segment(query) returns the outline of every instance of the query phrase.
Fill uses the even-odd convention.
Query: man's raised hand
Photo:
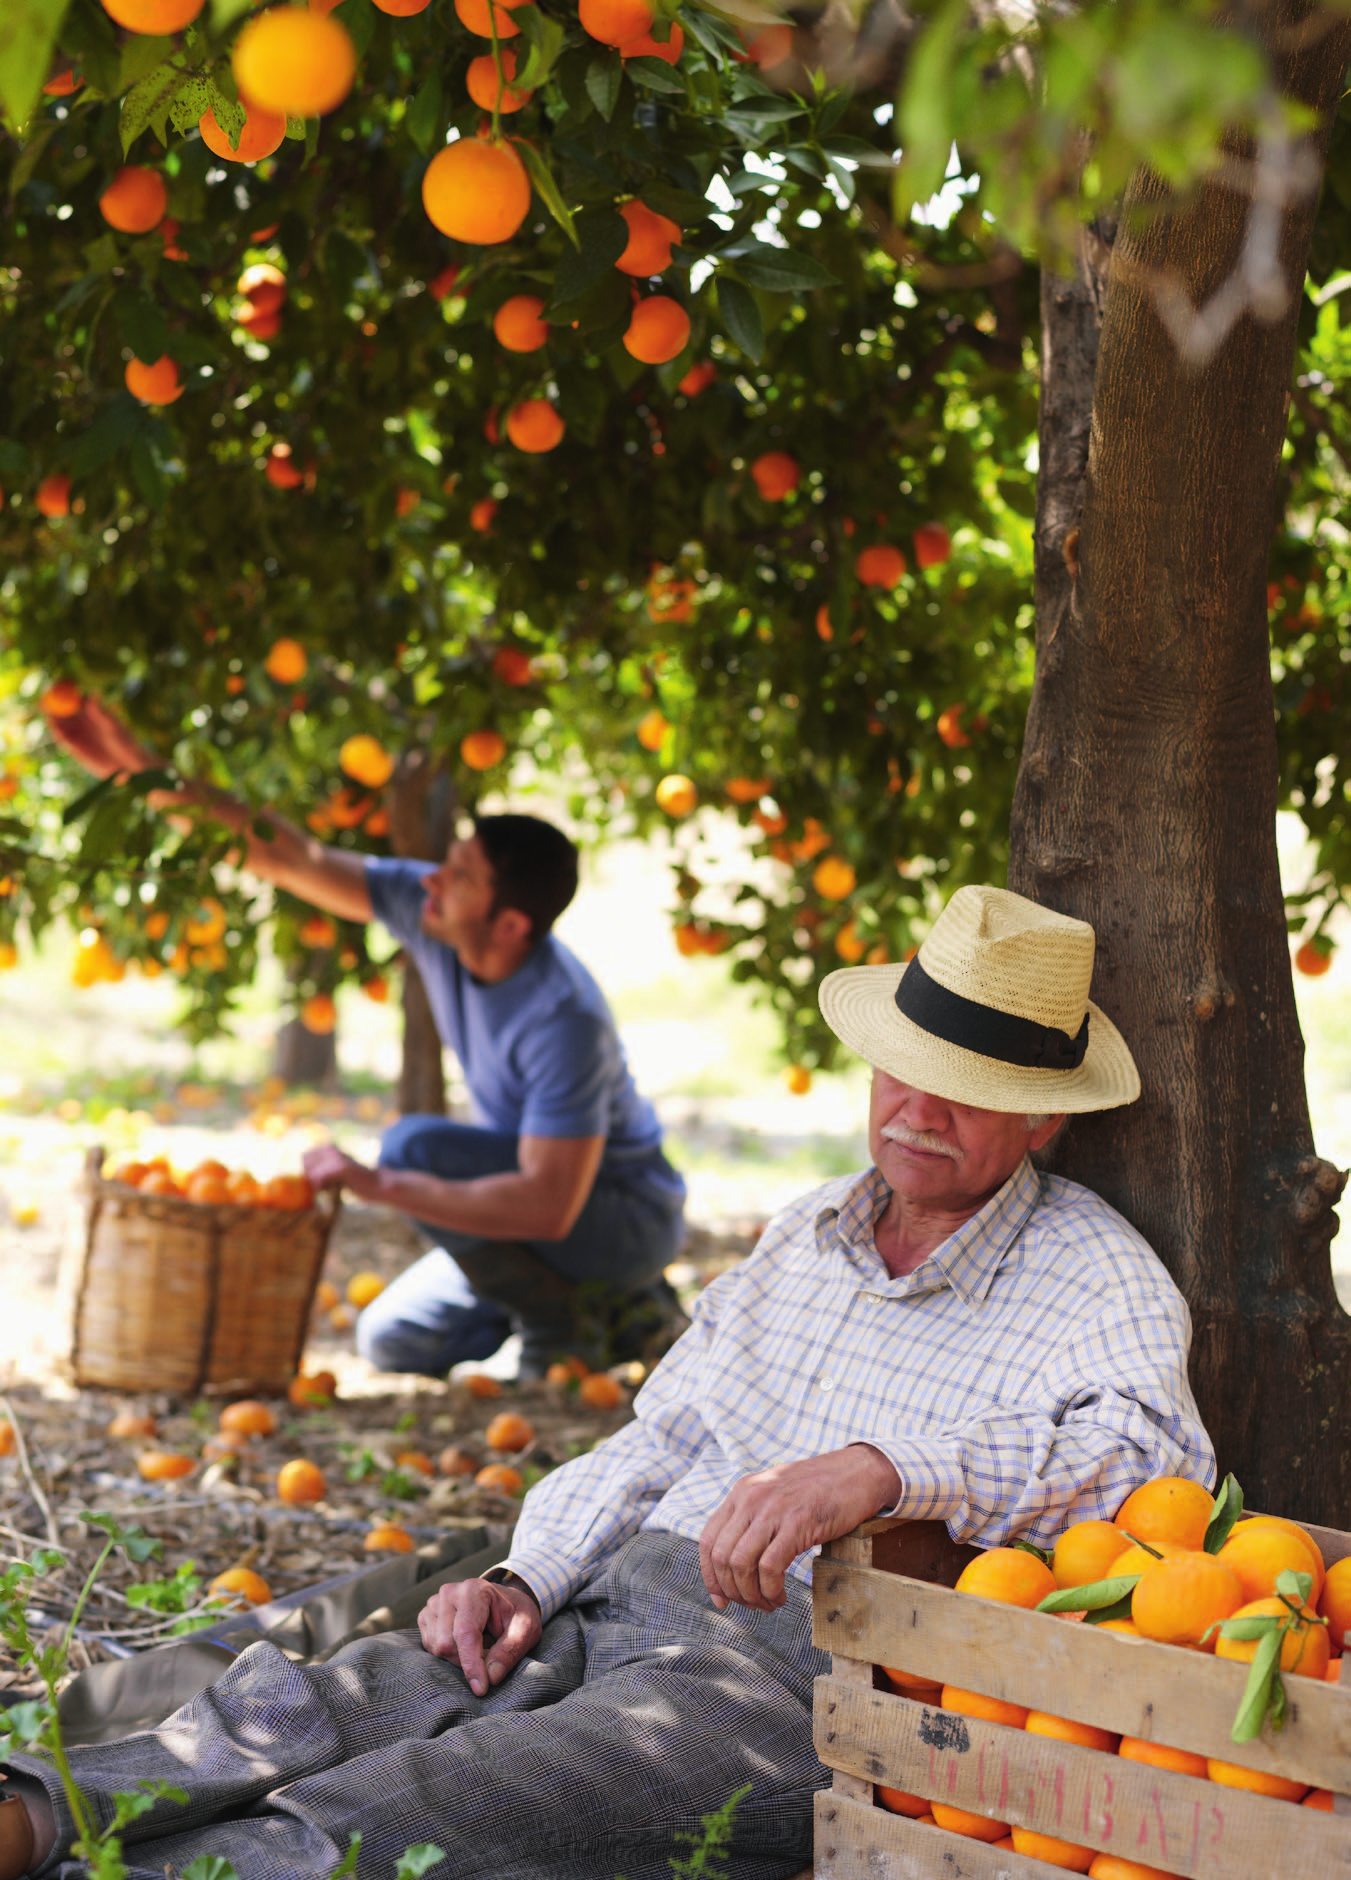
[[[483,1696],[500,1682],[539,1640],[542,1630],[540,1611],[532,1597],[520,1587],[473,1579],[441,1586],[419,1614],[418,1623],[423,1645],[429,1652],[460,1666],[476,1696]]]
[[[135,737],[128,727],[94,694],[85,694],[75,713],[48,718],[48,724],[54,739],[88,771],[100,778],[120,773],[135,774],[158,765],[161,760]]]
[[[763,1612],[784,1605],[784,1575],[794,1559],[811,1547],[847,1533],[898,1501],[902,1487],[897,1471],[881,1452],[865,1444],[857,1444],[816,1457],[778,1466],[743,1477],[737,1482],[704,1528],[700,1541],[701,1571],[713,1604],[721,1610],[733,1601]]]

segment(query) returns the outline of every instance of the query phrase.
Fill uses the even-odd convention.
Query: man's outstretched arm
[[[186,780],[175,790],[154,794],[151,803],[171,815],[194,811],[206,813],[242,838],[244,867],[251,873],[341,918],[364,923],[374,918],[362,856],[328,846],[270,810],[261,813],[269,832],[261,836],[253,826],[260,814],[226,792],[199,780]],[[49,721],[54,738],[85,768],[98,777],[139,773],[161,762],[99,699],[87,695],[76,713]]]

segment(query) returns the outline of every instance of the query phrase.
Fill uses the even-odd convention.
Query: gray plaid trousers
[[[482,1700],[473,1695],[459,1669],[425,1652],[415,1631],[387,1633],[355,1643],[325,1665],[297,1666],[266,1641],[246,1650],[224,1676],[155,1729],[70,1753],[75,1776],[103,1822],[111,1818],[110,1794],[156,1776],[188,1791],[189,1805],[159,1803],[127,1832],[126,1857],[133,1880],[155,1880],[204,1853],[229,1858],[244,1880],[321,1880],[341,1858],[353,1830],[363,1833],[360,1880],[389,1880],[406,1845],[429,1841],[446,1851],[431,1880],[670,1880],[669,1863],[704,1816],[746,1783],[752,1786],[738,1812],[729,1869],[732,1880],[785,1880],[810,1860],[812,1797],[830,1778],[811,1747],[811,1682],[829,1663],[810,1643],[810,1595],[790,1580],[786,1606],[773,1614],[713,1609],[702,1584],[696,1543],[662,1532],[634,1537],[546,1628],[535,1652]],[[63,1854],[70,1821],[53,1771],[20,1755],[14,1766],[44,1781],[63,1827],[57,1851],[39,1872],[73,1880],[85,1870]]]

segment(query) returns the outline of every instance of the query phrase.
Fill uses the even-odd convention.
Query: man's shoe
[[[0,1798],[0,1880],[19,1880],[30,1871],[35,1851],[35,1834],[27,1808],[18,1794],[8,1794]]]

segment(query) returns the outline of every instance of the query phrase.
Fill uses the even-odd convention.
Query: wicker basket
[[[283,1392],[299,1365],[315,1288],[339,1205],[336,1191],[326,1191],[309,1210],[287,1212],[142,1195],[134,1188],[102,1177],[103,1150],[90,1150],[85,1173],[87,1207],[84,1249],[76,1286],[71,1357],[79,1385],[143,1391]]]

